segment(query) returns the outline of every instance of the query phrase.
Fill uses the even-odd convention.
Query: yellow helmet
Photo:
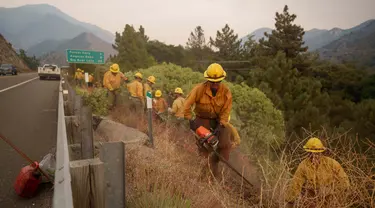
[[[76,71],[79,72],[82,70],[79,68],[77,68]]]
[[[155,97],[161,97],[162,96],[162,92],[160,90],[156,90],[155,95]]]
[[[213,82],[219,82],[223,80],[226,76],[226,73],[220,64],[214,63],[210,65],[204,73],[204,76],[208,81]]]
[[[139,72],[137,72],[134,76],[141,79],[143,78],[142,74]]]
[[[311,152],[315,153],[324,152],[326,148],[324,146],[320,139],[319,139],[315,137],[312,138],[311,137],[303,147],[307,152]]]
[[[152,83],[155,84],[156,78],[153,76],[149,76],[147,80]]]
[[[119,65],[115,63],[116,64],[112,64],[110,67],[110,71],[114,73],[118,73],[120,70]]]
[[[176,88],[174,92],[175,93],[179,94],[183,94],[183,90],[180,88]]]

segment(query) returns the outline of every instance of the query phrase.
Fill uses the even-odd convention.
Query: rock
[[[143,144],[144,143],[148,140],[148,136],[144,133],[139,131],[139,130],[129,127],[111,120],[105,119],[103,119],[98,126],[96,130],[97,133],[103,138],[107,141],[122,141],[126,144],[139,143]]]

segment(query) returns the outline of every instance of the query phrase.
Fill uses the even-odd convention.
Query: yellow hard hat
[[[119,65],[115,63],[116,64],[112,64],[110,67],[110,71],[114,73],[118,73],[120,70]]]
[[[174,93],[183,94],[183,90],[180,88],[176,88],[174,92]]]
[[[211,82],[219,82],[223,80],[226,76],[226,73],[220,64],[214,63],[210,65],[204,73],[204,78]]]
[[[162,96],[162,92],[160,90],[156,90],[155,95],[155,97],[161,97]]]
[[[147,80],[152,83],[155,84],[156,78],[153,76],[149,76]]]
[[[76,71],[80,72],[82,70],[79,68],[77,68]]]
[[[141,79],[143,78],[142,74],[139,72],[137,72],[134,76]]]
[[[311,137],[303,147],[307,152],[311,152],[315,153],[324,152],[326,148],[324,146],[320,139],[319,139],[315,137],[312,138]]]

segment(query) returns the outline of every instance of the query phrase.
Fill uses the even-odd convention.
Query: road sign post
[[[146,95],[147,108],[148,114],[148,125],[149,137],[150,143],[153,148],[154,144],[153,142],[152,125],[152,96],[151,91],[148,91]]]
[[[88,89],[89,75],[86,71],[85,74],[85,78],[86,86]]]
[[[97,51],[79,50],[67,49],[66,52],[67,63],[74,63],[93,64],[103,64],[105,63],[104,56],[104,52]]]

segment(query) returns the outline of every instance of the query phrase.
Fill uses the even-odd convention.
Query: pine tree
[[[149,37],[146,35],[145,34],[145,30],[143,26],[141,25],[139,29],[139,34],[140,32],[141,37],[144,37],[142,38],[146,41],[145,42],[149,41]]]
[[[276,30],[273,30],[271,34],[265,33],[267,40],[263,37],[259,42],[262,47],[263,51],[266,55],[276,55],[278,51],[283,51],[286,55],[287,58],[294,58],[302,52],[306,52],[308,48],[303,46],[304,44],[303,37],[305,33],[303,28],[299,25],[293,24],[297,16],[294,14],[290,14],[288,10],[288,6],[286,4],[282,13],[276,12],[275,20],[276,20],[275,26]]]
[[[256,51],[257,47],[257,43],[253,38],[253,36],[249,36],[245,42],[241,45],[241,58],[244,60],[249,60],[255,56]]]
[[[189,66],[190,66],[194,69],[201,71],[205,70],[206,66],[202,61],[212,60],[213,53],[212,49],[207,45],[205,37],[203,28],[201,26],[197,26],[194,30],[194,31],[190,33],[190,35],[186,44],[186,48],[188,53],[186,53],[187,58],[184,58],[190,60]]]
[[[117,56],[113,58],[113,61],[118,63],[122,71],[129,71],[136,70],[140,68],[145,68],[151,66],[154,62],[153,57],[148,54],[146,44],[144,30],[137,32],[134,27],[127,24],[122,34],[116,32],[115,40],[115,44],[113,44],[113,48],[118,51]]]
[[[241,42],[242,41],[238,40],[238,35],[234,33],[234,30],[230,28],[228,24],[226,24],[224,28],[222,28],[221,32],[217,31],[216,37],[214,41],[210,36],[210,44],[217,49],[218,49],[218,53],[217,54],[219,59],[224,60],[235,60],[239,58],[240,58],[241,49],[240,46]]]
[[[202,50],[206,47],[206,43],[204,33],[204,31],[201,26],[197,26],[194,31],[195,32],[191,32],[189,38],[188,37],[188,41],[186,44],[188,49],[198,49]]]

